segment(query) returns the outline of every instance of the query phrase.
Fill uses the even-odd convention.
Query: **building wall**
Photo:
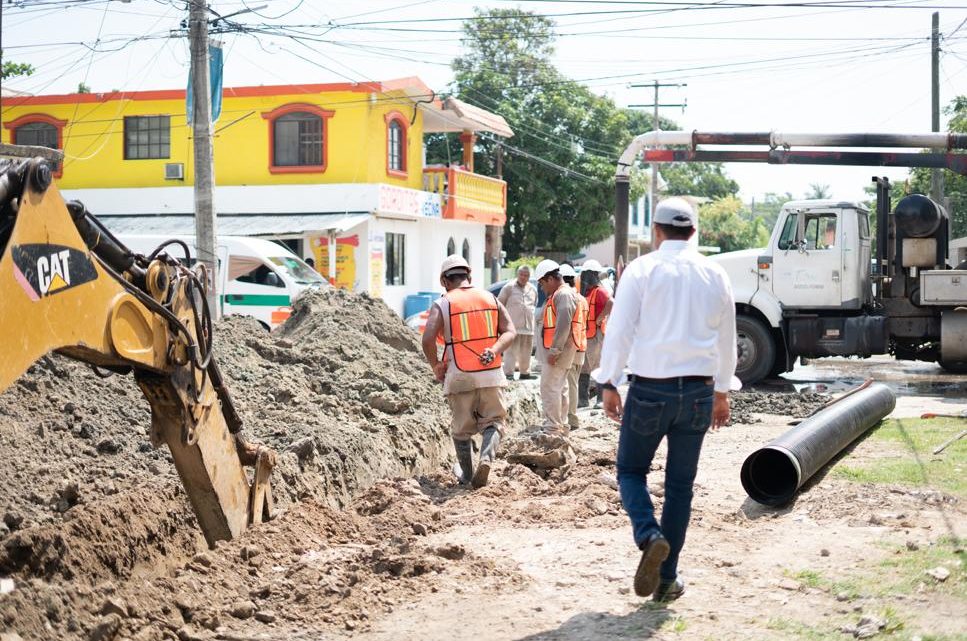
[[[422,114],[401,91],[374,91],[371,85],[341,85],[237,88],[224,90],[221,118],[214,124],[215,183],[222,185],[238,185],[381,182],[422,189]],[[139,92],[121,97],[117,94],[76,94],[3,99],[2,142],[12,142],[11,125],[22,117],[40,115],[63,123],[60,140],[66,155],[59,183],[62,188],[151,187],[183,186],[193,183],[193,150],[185,110],[184,90]],[[326,168],[324,172],[294,173],[271,173],[270,168],[270,121],[263,116],[279,107],[300,103],[334,112],[326,121]],[[170,115],[170,157],[164,159],[124,160],[124,117],[139,115]],[[396,112],[407,125],[407,172],[404,177],[387,172],[387,116]],[[164,180],[165,163],[184,163],[185,180]],[[328,87],[332,89],[312,91],[313,87]]]

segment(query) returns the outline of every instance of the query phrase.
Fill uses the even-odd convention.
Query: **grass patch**
[[[940,455],[931,454],[935,448],[967,427],[967,421],[952,419],[893,419],[884,422],[869,434],[868,440],[900,446],[901,452],[894,455],[865,460],[847,459],[833,469],[832,473],[837,477],[856,482],[900,484],[917,487],[928,487],[967,499],[967,437],[951,444]]]
[[[798,639],[806,641],[841,641],[848,638],[837,629],[822,629],[796,620],[774,617],[769,619],[766,625],[767,629],[793,636]]]
[[[946,594],[967,600],[967,578],[964,567],[967,562],[967,556],[958,543],[948,537],[943,537],[933,544],[912,552],[903,547],[897,547],[893,554],[880,562],[879,567],[884,571],[868,579],[868,583],[873,586],[879,586],[880,593],[894,593],[909,594],[917,591],[922,583],[928,591]],[[926,571],[939,566],[946,568],[951,573],[945,581],[940,582],[925,574]]]
[[[687,621],[682,616],[676,616],[668,619],[662,624],[662,628],[670,632],[678,634],[685,632],[688,627]]]

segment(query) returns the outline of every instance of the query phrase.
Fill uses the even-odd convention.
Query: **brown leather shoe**
[[[642,555],[634,579],[634,589],[636,594],[641,597],[651,596],[658,589],[660,578],[659,573],[660,565],[667,557],[670,551],[670,547],[666,539],[660,534],[654,534],[642,548]]]

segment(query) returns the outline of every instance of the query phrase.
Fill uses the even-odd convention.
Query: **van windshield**
[[[269,260],[294,279],[298,284],[309,285],[318,284],[326,282],[324,278],[313,269],[301,260],[293,257],[270,257]]]

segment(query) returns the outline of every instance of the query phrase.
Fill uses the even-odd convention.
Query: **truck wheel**
[[[967,374],[967,362],[952,362],[940,361],[938,364],[947,372],[955,374]]]
[[[750,316],[738,315],[736,319],[737,339],[737,357],[736,376],[742,381],[743,385],[749,385],[757,382],[767,377],[773,369],[776,357],[776,348],[770,332],[760,321]]]

